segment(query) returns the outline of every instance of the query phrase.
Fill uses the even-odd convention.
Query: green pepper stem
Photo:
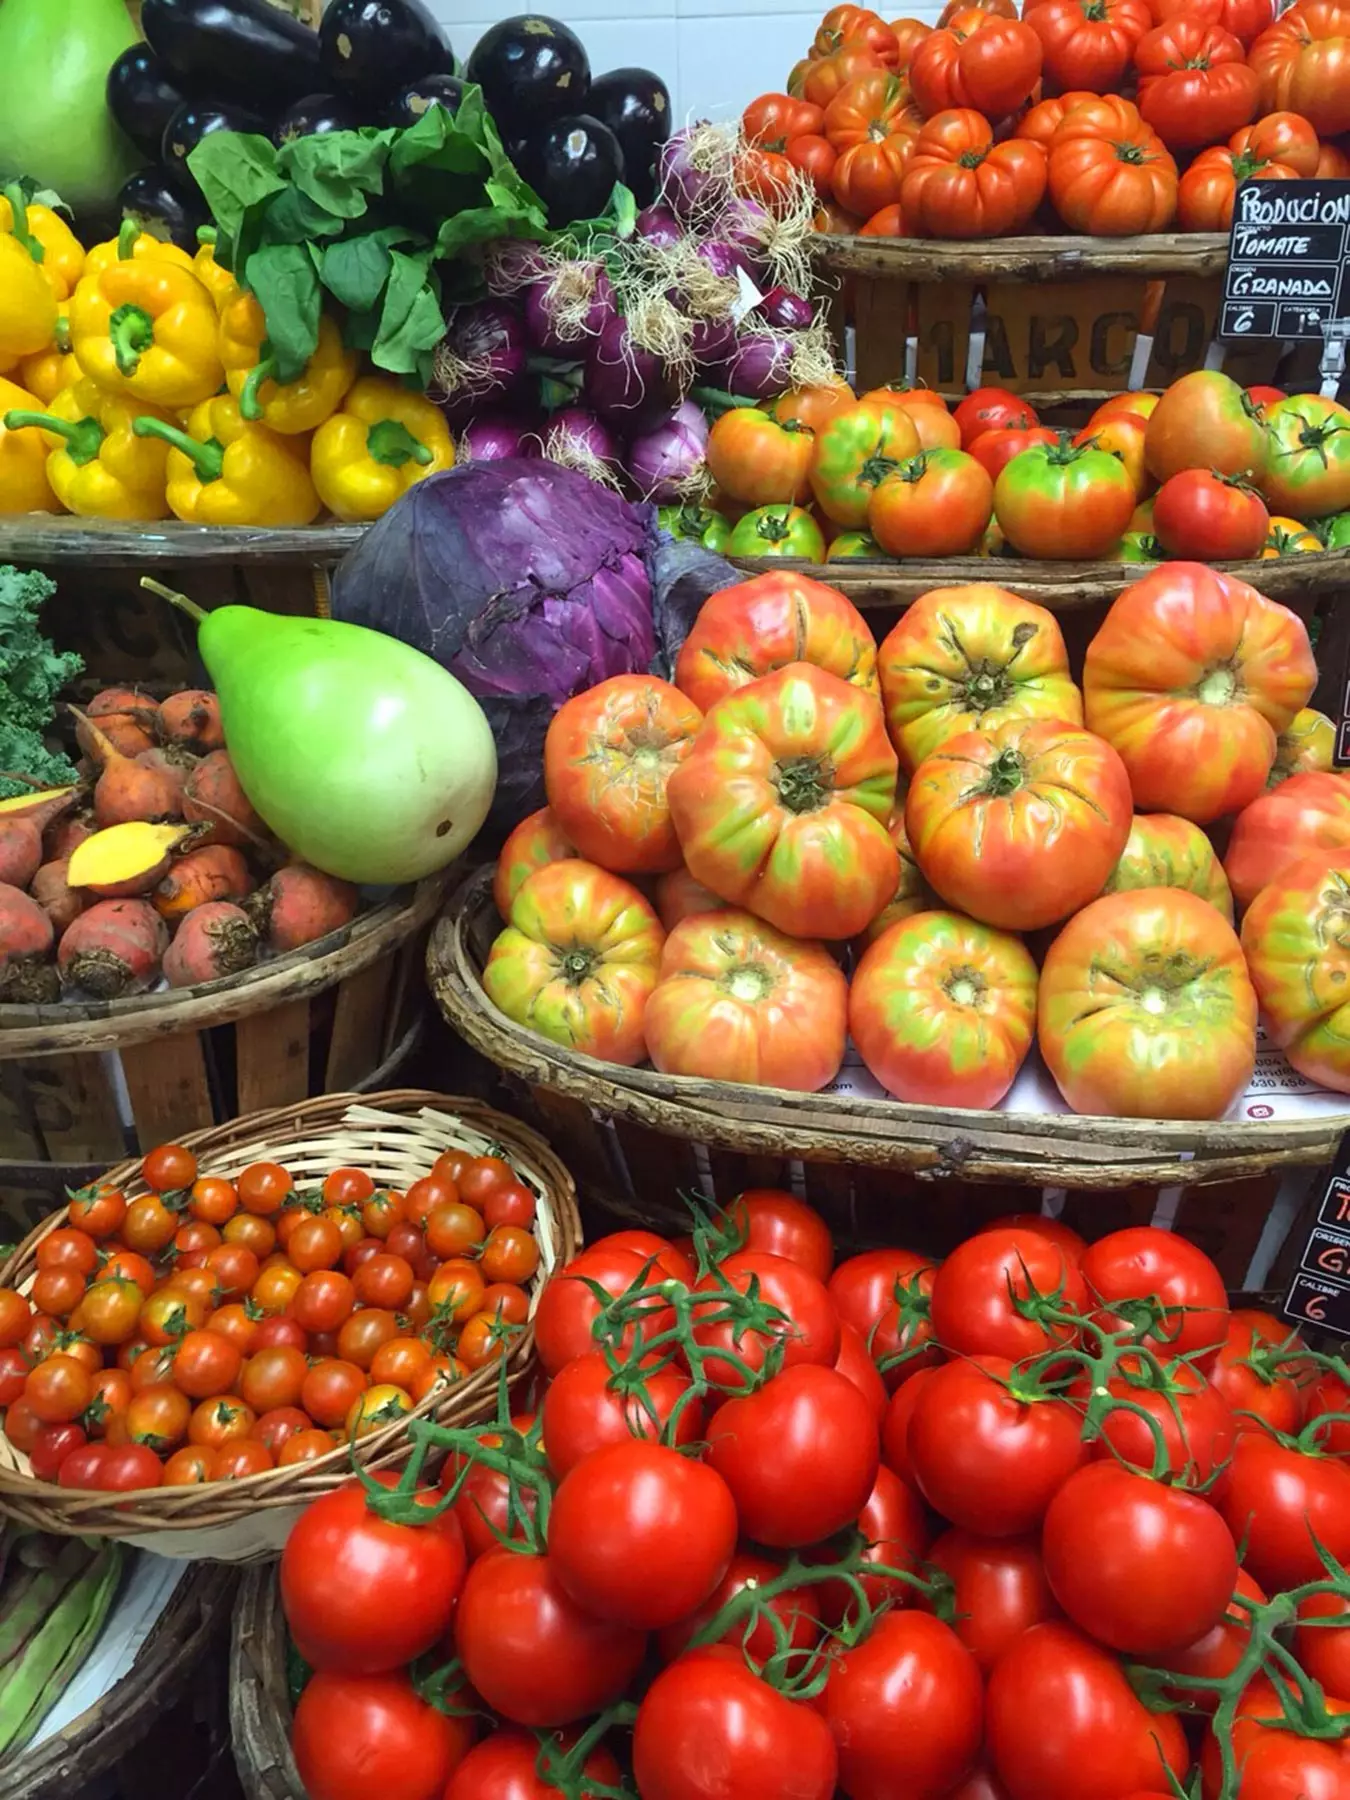
[[[4,196],[9,204],[12,216],[11,233],[27,252],[35,263],[42,264],[45,258],[45,248],[31,232],[28,223],[26,202],[19,182],[11,182],[4,187]]]
[[[141,577],[139,586],[166,600],[200,623],[208,617],[207,612],[182,593],[169,587],[150,577]]]
[[[158,437],[191,460],[203,484],[220,480],[223,472],[224,449],[215,438],[205,442],[196,440],[180,429],[157,419],[142,416],[134,421],[133,430],[138,437]]]
[[[250,373],[241,392],[239,404],[242,416],[253,423],[264,418],[264,408],[257,395],[263,383],[274,378],[276,373],[275,357],[269,356],[259,362]]]
[[[204,225],[199,227],[196,234],[199,245],[206,246],[215,246],[218,236],[216,227],[209,225]]]
[[[6,430],[15,431],[33,427],[58,435],[65,440],[69,457],[78,466],[83,466],[96,459],[106,435],[98,421],[92,417],[86,417],[78,421],[67,421],[47,413],[19,410],[7,411],[3,420]]]
[[[130,378],[136,374],[142,355],[154,344],[154,327],[152,318],[143,308],[129,304],[118,308],[112,315],[109,324],[109,334],[118,371],[123,377]]]
[[[141,234],[140,225],[135,218],[127,215],[122,222],[117,241],[118,259],[122,261],[130,260],[134,257],[135,247]]]
[[[432,452],[423,444],[399,420],[383,419],[371,427],[367,435],[367,450],[373,460],[386,466],[401,469],[410,459],[425,467],[434,460]]]

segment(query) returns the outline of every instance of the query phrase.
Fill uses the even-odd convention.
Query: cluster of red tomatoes
[[[836,1080],[850,1038],[880,1086],[918,1104],[992,1108],[1006,1097],[1034,1044],[1072,1111],[1132,1117],[1219,1118],[1244,1094],[1254,1069],[1258,1006],[1294,1066],[1322,1085],[1350,1092],[1350,1026],[1339,892],[1350,864],[1350,778],[1330,772],[1333,726],[1306,706],[1318,676],[1304,622],[1242,581],[1194,562],[1164,562],[1122,592],[1092,640],[1077,679],[1055,617],[1043,608],[991,583],[936,589],[919,597],[878,648],[865,619],[839,591],[791,572],[765,574],[711,596],[677,656],[673,684],[645,674],[611,678],[563,705],[546,737],[546,807],[523,822],[502,848],[494,892],[505,921],[482,977],[488,997],[509,1017],[575,1052],[677,1075],[815,1092]],[[1238,940],[1232,890],[1246,913]]]
[[[755,554],[821,561],[972,555],[1058,560],[1158,561],[1168,556],[1215,562],[1270,558],[1350,546],[1350,409],[1330,399],[1265,387],[1245,390],[1220,371],[1197,371],[1177,380],[1161,395],[1128,391],[1104,401],[1077,432],[1043,426],[1029,401],[998,387],[977,389],[949,411],[942,397],[924,388],[876,388],[859,397],[843,382],[728,411],[713,425],[705,453],[721,504],[749,510],[738,531],[753,535]]]
[[[449,1451],[438,1487],[348,1487],[316,1503],[296,1527],[281,1561],[282,1600],[298,1648],[316,1669],[295,1711],[295,1756],[310,1800],[546,1800],[560,1790],[586,1800],[895,1800],[1121,1800],[1178,1791],[1197,1760],[1204,1800],[1344,1800],[1350,1766],[1350,1370],[1261,1311],[1230,1311],[1220,1274],[1204,1253],[1168,1231],[1134,1227],[1089,1244],[1060,1222],[1024,1215],[994,1223],[938,1264],[900,1248],[871,1251],[839,1263],[821,1217],[786,1193],[747,1194],[690,1242],[628,1230],[594,1244],[548,1284],[536,1316],[545,1384],[536,1410],[479,1432],[426,1433]]]
[[[141,1169],[147,1192],[131,1198],[102,1183],[74,1196],[64,1222],[37,1243],[35,1279],[23,1292],[0,1288],[0,1398],[6,1435],[40,1480],[67,1486],[131,1490],[235,1479],[310,1460],[394,1421],[434,1393],[502,1355],[528,1318],[527,1284],[539,1266],[534,1195],[503,1158],[449,1151],[404,1193],[380,1186],[361,1168],[336,1168],[316,1191],[300,1193],[288,1170],[272,1162],[251,1163],[234,1180],[201,1172],[190,1149],[166,1144],[147,1154]]]
[[[776,163],[805,172],[824,204],[817,229],[862,235],[979,239],[1056,224],[1081,235],[1123,236],[1169,229],[1224,231],[1231,224],[1236,186],[1245,181],[1350,176],[1350,157],[1337,135],[1350,133],[1350,9],[1340,0],[1299,0],[1276,20],[1272,0],[1024,0],[1020,19],[1016,0],[950,0],[934,29],[910,17],[888,24],[870,9],[844,4],[825,15],[809,56],[793,68],[786,94],[761,95],[744,113],[744,131],[758,159],[760,185]]]

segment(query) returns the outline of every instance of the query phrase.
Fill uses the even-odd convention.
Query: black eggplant
[[[656,180],[655,167],[659,147],[669,138],[671,129],[671,101],[667,85],[652,71],[630,67],[612,71],[593,80],[587,105],[588,113],[609,127],[620,143],[625,158],[625,182],[634,192],[640,207],[649,204],[655,197]]]
[[[476,44],[465,71],[466,80],[481,86],[489,109],[500,129],[533,130],[544,120],[584,113],[591,80],[588,56],[578,36],[558,20],[534,15],[509,18],[488,30]]]
[[[321,88],[317,33],[267,0],[143,0],[142,27],[147,41],[175,77],[213,94],[228,93],[245,99],[289,103]]]
[[[463,97],[465,82],[451,74],[436,74],[413,82],[398,93],[387,108],[383,121],[387,127],[406,128],[416,124],[433,105],[441,104],[454,116]]]
[[[330,0],[319,27],[320,61],[326,80],[334,86],[383,98],[419,78],[454,71],[454,56],[447,38],[421,0]]]
[[[596,119],[584,114],[557,120],[531,136],[524,149],[521,171],[545,204],[550,225],[555,228],[600,215],[610,199],[615,183],[623,180],[625,171],[623,152],[613,131]]]
[[[189,96],[147,44],[139,42],[120,55],[110,69],[107,82],[107,104],[113,119],[135,146],[148,156],[158,158],[166,124],[178,108],[186,103]]]
[[[279,147],[300,137],[358,128],[366,121],[348,99],[330,94],[315,94],[301,100],[281,114],[272,127],[272,141]]]
[[[175,243],[193,253],[198,245],[197,230],[209,222],[209,215],[199,192],[189,192],[170,171],[159,165],[153,165],[133,174],[119,192],[117,204],[120,217],[132,217],[149,234]]]
[[[175,112],[165,129],[161,150],[163,164],[178,175],[181,181],[191,185],[193,179],[186,160],[205,137],[219,131],[266,134],[266,126],[257,116],[235,106],[188,103]]]

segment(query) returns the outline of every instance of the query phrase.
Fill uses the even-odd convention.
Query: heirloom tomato
[[[895,924],[872,943],[859,963],[848,993],[849,1031],[871,1073],[895,1098],[926,1105],[992,1108],[1006,1095],[1034,1039],[1037,973],[1030,954],[1018,939],[957,914],[929,910]]]
[[[873,10],[855,5],[834,6],[826,14],[815,34],[813,53],[819,57],[826,57],[847,46],[865,46],[885,62],[893,62],[898,53],[898,45],[893,29]]]
[[[853,81],[874,71],[884,71],[887,66],[884,60],[864,45],[848,44],[826,56],[813,59],[804,77],[801,98],[825,109],[839,93]]]
[[[1100,426],[1108,420],[1123,415],[1136,417],[1146,422],[1156,408],[1160,396],[1144,392],[1128,392],[1115,395],[1100,404],[1090,416],[1089,427]]]
[[[1152,482],[1147,470],[1144,449],[1146,422],[1135,413],[1118,413],[1087,427],[1073,438],[1074,445],[1106,452],[1115,456],[1124,467],[1134,489],[1136,501],[1151,490]]]
[[[853,560],[885,560],[885,553],[867,531],[855,531],[840,534],[831,540],[827,550],[826,562]]]
[[[1116,1333],[1125,1332],[1159,1356],[1187,1356],[1201,1369],[1224,1341],[1230,1320],[1224,1283],[1217,1267],[1203,1251],[1176,1233],[1149,1225],[1111,1232],[1088,1247],[1082,1259],[1083,1277],[1105,1309],[1097,1315],[1098,1326]]]
[[[851,936],[865,928],[895,891],[900,860],[884,826],[894,802],[897,767],[879,700],[809,663],[793,663],[729,695],[712,708],[690,755],[670,782],[670,800],[689,870],[700,883],[793,936],[831,939]]]
[[[900,1248],[883,1248],[861,1253],[840,1264],[829,1279],[828,1289],[842,1324],[853,1328],[863,1340],[889,1389],[897,1389],[910,1377],[937,1361],[927,1303],[934,1274],[933,1265],[919,1254]]]
[[[1109,894],[1087,906],[1065,926],[1044,959],[1039,993],[1038,1034],[1042,1055],[1066,1101],[1075,1112],[1129,1117],[1219,1119],[1244,1091],[1255,1066],[1256,999],[1236,935],[1214,906],[1192,893],[1169,887]]]
[[[1293,775],[1250,803],[1237,817],[1223,864],[1239,905],[1247,908],[1264,886],[1278,879],[1301,858],[1350,850],[1350,778],[1343,774],[1315,772]]]
[[[842,1651],[831,1664],[829,1678],[817,1703],[833,1733],[839,1750],[839,1776],[842,1792],[865,1799],[903,1793],[915,1800],[932,1800],[947,1793],[974,1762],[982,1736],[983,1694],[979,1667],[952,1627],[924,1613],[904,1608],[881,1615],[858,1644]]]
[[[909,607],[879,648],[878,664],[888,725],[904,770],[911,774],[925,758],[954,737],[973,730],[990,730],[1017,719],[1050,718],[1081,724],[1083,703],[1070,674],[1066,646],[1054,616],[1039,606],[991,583],[930,590]]]
[[[1012,719],[985,733],[971,732],[950,740],[918,767],[906,801],[906,827],[923,875],[949,904],[1003,930],[1034,930],[1065,917],[1100,892],[1128,841],[1132,811],[1129,779],[1121,760],[1104,740],[1063,721]]]
[[[944,1532],[929,1549],[927,1560],[944,1578],[938,1591],[954,1612],[953,1628],[971,1653],[983,1675],[987,1676],[1005,1649],[1032,1626],[1060,1615],[1047,1581],[1036,1537],[983,1538],[955,1527]],[[938,1600],[920,1596],[915,1603],[925,1610],[937,1610]]]
[[[1054,1301],[1061,1310],[1081,1312],[1087,1307],[1088,1295],[1075,1253],[1041,1232],[1039,1219],[982,1231],[956,1247],[935,1273],[930,1306],[935,1336],[951,1354],[961,1356],[993,1355],[1017,1362],[1076,1341],[1078,1331],[1069,1323],[1040,1320],[1025,1304],[1037,1298]]]
[[[1144,121],[1156,131],[1170,150],[1193,150],[1225,139],[1257,117],[1261,83],[1256,71],[1247,65],[1241,41],[1218,25],[1207,25],[1187,12],[1149,29],[1134,48],[1134,60],[1139,82],[1138,109]]]
[[[1294,718],[1288,727],[1278,736],[1276,755],[1268,782],[1271,789],[1294,774],[1309,772],[1328,772],[1332,770],[1337,728],[1326,715],[1314,709],[1304,707]]]
[[[1250,65],[1259,78],[1259,102],[1266,111],[1289,111],[1300,115],[1323,139],[1350,130],[1350,7],[1337,0],[1300,0],[1257,37],[1250,50]]]
[[[959,450],[940,448],[920,452],[885,476],[873,494],[867,519],[873,535],[885,551],[894,556],[935,557],[970,553],[981,540],[992,511],[993,485],[985,469],[971,456]]]
[[[1191,1760],[1182,1724],[1173,1712],[1150,1713],[1136,1693],[1118,1657],[1066,1623],[1051,1621],[1035,1625],[1009,1647],[990,1677],[986,1700],[986,1754],[1012,1800],[1101,1800],[1107,1795],[1166,1794],[1184,1779]]]
[[[1286,867],[1259,891],[1243,919],[1242,940],[1255,987],[1270,1033],[1293,1067],[1313,1081],[1338,1092],[1350,1092],[1350,932],[1350,852],[1342,850],[1308,856]]]
[[[1011,428],[1030,429],[1038,424],[1036,412],[1028,402],[1004,389],[991,387],[974,390],[957,405],[954,416],[961,432],[961,449],[970,450],[974,441],[982,434],[993,429]]]
[[[1167,555],[1196,562],[1236,561],[1256,557],[1262,549],[1271,523],[1269,513],[1258,492],[1241,476],[1224,475],[1208,469],[1190,469],[1168,477],[1159,489],[1154,502],[1154,530]]]
[[[1002,1357],[954,1360],[914,1378],[922,1383],[909,1418],[906,1449],[914,1480],[926,1500],[950,1523],[986,1538],[1019,1536],[1037,1528],[1055,1493],[1086,1458],[1080,1412],[1063,1400],[1046,1394],[1036,1383],[1019,1381],[1014,1363]],[[891,1429],[897,1404],[912,1382],[892,1400],[885,1427],[891,1466]]]
[[[1182,15],[1206,24],[1218,26],[1236,37],[1245,49],[1270,25],[1274,11],[1273,0],[1151,0],[1154,14],[1159,24]]]
[[[1144,450],[1150,473],[1161,483],[1186,470],[1202,469],[1260,481],[1265,471],[1268,445],[1266,427],[1261,407],[1233,380],[1219,371],[1199,370],[1180,378],[1169,387],[1148,418]]]
[[[1128,771],[1136,805],[1143,810],[1169,810],[1202,825],[1245,805],[1263,791],[1274,758],[1276,738],[1311,696],[1318,676],[1305,626],[1296,615],[1239,580],[1194,562],[1165,563],[1122,592],[1085,653],[1083,688],[1087,723],[1118,750]]]
[[[1178,223],[1184,231],[1227,232],[1232,224],[1237,186],[1250,179],[1271,180],[1299,179],[1298,171],[1271,159],[1262,159],[1251,151],[1235,152],[1229,148],[1213,147],[1201,151],[1181,178],[1178,191]]]
[[[933,27],[911,16],[891,21],[891,28],[896,35],[899,51],[898,71],[907,71],[917,47],[929,33]]]
[[[656,886],[656,907],[663,929],[668,932],[685,919],[695,914],[724,910],[726,903],[694,880],[684,867],[659,877]]]
[[[1319,553],[1325,546],[1315,531],[1303,526],[1296,520],[1276,516],[1271,518],[1269,532],[1259,554],[1262,560],[1269,560],[1291,555]]]
[[[939,904],[923,878],[909,842],[904,820],[903,803],[892,814],[887,830],[900,858],[899,878],[894,894],[864,932],[863,939],[867,944],[873,942],[892,925],[917,913],[935,908]]]
[[[1350,1556],[1350,1463],[1340,1457],[1291,1448],[1258,1429],[1239,1434],[1228,1470],[1215,1498],[1235,1540],[1247,1543],[1243,1563],[1263,1588],[1272,1593],[1327,1578],[1318,1544],[1343,1564]]]
[[[792,140],[783,152],[788,162],[808,177],[818,198],[829,199],[833,193],[832,177],[839,158],[832,144],[824,136],[808,134]]]
[[[581,1054],[633,1065],[643,1060],[642,1009],[658,978],[663,932],[654,910],[628,882],[580,860],[563,860],[540,869],[524,883],[513,900],[509,924],[494,941],[482,979],[488,998],[508,1017]]]
[[[818,432],[810,480],[818,504],[832,521],[855,529],[866,523],[870,500],[875,489],[896,464],[918,453],[920,445],[911,416],[901,408],[866,402],[838,414]]]
[[[577,851],[558,824],[551,810],[546,806],[525,817],[508,836],[498,856],[493,886],[494,902],[502,919],[508,918],[515,894],[528,876],[552,862],[577,857]]]
[[[1264,492],[1273,509],[1303,522],[1350,508],[1350,408],[1317,396],[1301,395],[1282,400],[1265,411],[1269,448],[1262,483]],[[1350,76],[1350,42],[1347,46],[1347,72]]]
[[[1060,90],[1108,93],[1117,89],[1130,66],[1133,49],[1154,23],[1147,0],[1042,0],[1026,12],[1026,21],[1041,39],[1044,76]]]
[[[1014,135],[1037,142],[1048,151],[1052,138],[1067,113],[1085,102],[1094,101],[1097,97],[1093,92],[1074,90],[1037,102],[1018,118]]]
[[[799,425],[817,433],[839,412],[852,408],[856,403],[852,388],[841,377],[827,383],[805,388],[791,389],[765,404],[765,410],[772,419],[781,425]]]
[[[1350,154],[1336,145],[1329,143],[1322,143],[1319,148],[1318,163],[1315,173],[1319,178],[1350,179]]]
[[[814,448],[814,431],[794,419],[779,420],[757,407],[736,407],[723,414],[711,428],[705,453],[707,465],[719,489],[732,499],[750,507],[792,503],[806,499],[810,492],[808,476]]]
[[[307,1683],[296,1706],[291,1738],[295,1761],[305,1793],[313,1800],[360,1800],[375,1791],[385,1800],[443,1800],[446,1785],[472,1743],[472,1720],[448,1715],[421,1698],[405,1670],[374,1676],[320,1672]]]
[[[1237,1547],[1223,1519],[1207,1499],[1107,1460],[1091,1463],[1070,1476],[1048,1507],[1042,1531],[1042,1553],[1051,1591],[1072,1622],[1101,1642],[1131,1656],[1150,1658],[1189,1646],[1223,1619],[1238,1575]]]
[[[999,475],[994,492],[994,512],[1009,542],[1024,556],[1041,559],[1095,559],[1103,556],[1127,528],[1139,497],[1134,483],[1119,456],[1095,447],[1095,438],[1078,445],[1061,438],[1054,446],[1034,446],[1011,460]]]
[[[642,1800],[708,1800],[716,1793],[756,1796],[756,1800],[832,1800],[838,1769],[834,1740],[816,1705],[795,1702],[749,1669],[739,1643],[694,1650],[681,1655],[657,1676],[640,1702],[633,1736],[633,1764]]]
[[[1171,814],[1136,814],[1123,853],[1104,886],[1105,895],[1147,888],[1175,888],[1189,891],[1212,904],[1230,925],[1234,917],[1233,897],[1225,871],[1207,835],[1190,821]]]
[[[735,557],[784,557],[817,564],[824,560],[826,547],[823,532],[813,515],[803,508],[781,504],[763,506],[746,514],[734,526],[726,547],[727,555]]]
[[[991,128],[983,114],[968,107],[955,107],[934,114],[920,131],[904,170],[899,197],[902,213],[915,235],[963,239],[993,237],[1015,231],[1029,221],[1046,192],[1046,157],[1041,147],[1028,139],[1010,139],[995,143]]]
[[[1052,204],[1069,230],[1096,236],[1127,236],[1165,230],[1176,210],[1178,179],[1176,164],[1156,133],[1144,123],[1132,102],[1113,97],[1091,97],[1067,111],[1050,140],[1046,181]]]
[[[1041,72],[1042,48],[1036,32],[1020,20],[1003,18],[968,7],[961,10],[950,25],[930,32],[917,47],[907,72],[917,106],[926,117],[954,108],[970,108],[995,120],[1015,111],[1030,97]]]
[[[554,715],[545,738],[544,774],[550,809],[561,832],[574,844],[578,855],[616,873],[656,873],[678,868],[681,859],[665,796],[669,774],[686,757],[703,720],[701,710],[676,687],[651,675],[617,675],[567,700]]]
[[[675,683],[705,714],[728,695],[792,663],[809,663],[873,696],[879,695],[875,643],[867,622],[850,601],[835,588],[796,573],[775,571],[718,591],[705,602],[681,648],[675,664]]]
[[[748,913],[729,911],[700,914],[676,926],[665,943],[659,983],[647,1001],[643,1022],[649,1056],[659,1072],[814,1093],[836,1077],[844,1056],[848,999],[847,980],[833,956],[821,945],[791,938]]]
[[[884,395],[888,396],[887,403],[899,405],[910,414],[918,436],[921,450],[942,449],[958,449],[960,445],[960,428],[940,397],[925,389],[894,389],[876,390],[862,397],[869,401]]]
[[[1028,428],[1009,427],[987,430],[973,440],[968,448],[994,481],[1009,462],[1023,451],[1039,445],[1055,445],[1058,441],[1058,432],[1048,427],[1035,426]]]
[[[825,115],[821,108],[791,96],[777,93],[768,93],[758,97],[745,109],[742,122],[747,146],[781,154],[794,137],[821,132]]]

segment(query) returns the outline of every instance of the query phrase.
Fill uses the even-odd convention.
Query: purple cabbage
[[[604,268],[596,264],[591,298],[580,332],[571,336],[562,336],[555,319],[555,275],[551,273],[530,286],[525,295],[525,323],[531,340],[543,355],[555,357],[576,356],[587,338],[594,337],[614,314],[615,308],[613,289]]]
[[[462,431],[459,442],[459,461],[496,461],[533,454],[529,441],[538,434],[538,425],[501,413],[487,412],[474,417]]]
[[[639,492],[646,498],[660,504],[674,503],[683,497],[686,482],[702,465],[709,434],[707,421],[697,403],[686,400],[667,423],[632,441],[627,458],[627,470]]]
[[[437,370],[452,406],[467,396],[479,403],[498,400],[510,393],[524,377],[528,347],[524,322],[519,309],[503,299],[490,299],[458,308],[451,319]]]
[[[789,389],[793,384],[791,371],[796,345],[790,336],[781,331],[754,331],[740,336],[725,368],[725,386],[734,395],[755,399],[773,398]]]
[[[646,208],[637,215],[635,233],[660,248],[674,248],[684,240],[684,228],[672,210],[658,202]]]
[[[669,378],[660,357],[633,344],[625,319],[616,314],[590,343],[586,353],[584,396],[599,417],[630,436],[651,430],[669,418],[678,402],[678,396],[672,396]]]
[[[756,322],[762,320],[770,326],[790,330],[806,330],[814,324],[815,310],[810,300],[780,286],[769,291],[754,309],[752,316]]]

